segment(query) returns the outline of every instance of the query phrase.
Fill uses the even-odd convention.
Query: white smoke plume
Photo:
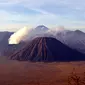
[[[51,34],[55,36],[57,33],[62,32],[66,29],[62,26],[58,26],[58,27],[50,29],[48,32],[48,34]]]
[[[10,36],[9,40],[9,44],[17,44],[21,42],[21,40],[22,40],[28,35],[28,31],[29,32],[33,29],[27,29],[29,28],[25,27],[21,29],[16,32]]]
[[[48,37],[46,36],[51,36],[57,33],[58,32],[65,30],[64,29],[64,27],[60,26],[54,29],[48,29],[50,28],[47,29],[47,27],[43,26],[38,26],[38,29],[37,27],[35,28],[31,28],[25,27],[16,32],[10,36],[9,40],[9,44],[18,44],[22,41],[24,41],[32,39],[36,37],[44,37],[42,36],[46,37],[44,36]],[[41,29],[44,28],[44,30]],[[45,28],[46,28],[46,29],[45,29]]]

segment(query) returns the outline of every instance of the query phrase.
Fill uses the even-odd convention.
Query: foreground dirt
[[[76,73],[81,76],[83,76],[83,74],[85,71],[85,62],[66,62],[50,63],[39,63],[23,62],[13,61],[9,61],[5,63],[1,63],[0,66],[0,85],[68,85],[68,78],[69,74],[73,71],[73,68],[75,68]]]

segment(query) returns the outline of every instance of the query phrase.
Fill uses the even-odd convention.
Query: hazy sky
[[[71,29],[72,27],[72,29],[76,28],[80,29],[85,30],[84,27],[85,29],[85,0],[0,0],[0,30],[16,30],[25,26],[36,26],[40,24],[43,24],[50,27],[63,26],[64,26],[69,29]]]

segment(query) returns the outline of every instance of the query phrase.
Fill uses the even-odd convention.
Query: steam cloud
[[[31,28],[25,27],[19,30],[10,36],[9,40],[9,44],[18,44],[22,41],[24,41],[32,39],[39,36],[39,37],[42,36],[40,37],[45,36],[43,37],[48,36],[55,35],[56,33],[64,30],[64,27],[62,26],[60,26],[54,29],[49,29],[48,27],[48,30],[42,30],[42,28],[40,29],[33,28],[35,29]],[[45,28],[45,27],[44,26],[44,28]]]
[[[21,42],[21,40],[25,38],[26,35],[27,37],[27,34],[33,29],[27,29],[29,28],[25,27],[21,29],[16,32],[10,36],[9,40],[9,44],[17,44]]]

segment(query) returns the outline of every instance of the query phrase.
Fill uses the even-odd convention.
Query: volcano
[[[28,43],[27,44],[26,46],[17,52],[13,54],[10,56],[9,55],[9,59],[23,61],[32,61],[36,62],[40,61],[45,62],[62,61],[80,61],[85,60],[85,55],[75,50],[70,48],[54,38],[48,37],[39,37],[35,38],[35,39]]]
[[[40,25],[35,28],[37,31],[48,31],[50,29],[48,28],[47,27],[43,25]]]

